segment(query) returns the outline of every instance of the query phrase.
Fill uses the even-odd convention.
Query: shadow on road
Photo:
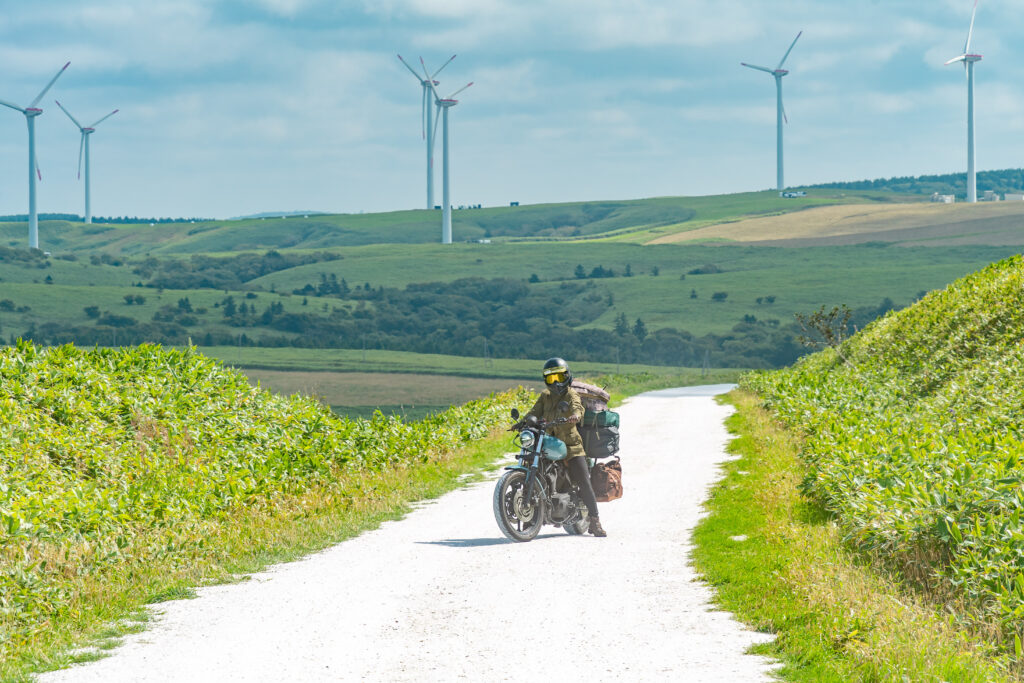
[[[416,544],[436,545],[457,548],[480,547],[513,543],[511,540],[501,537],[493,538],[457,539],[449,539],[434,541],[417,541]],[[546,538],[551,538],[559,534],[542,534],[537,536],[534,540],[538,540]]]

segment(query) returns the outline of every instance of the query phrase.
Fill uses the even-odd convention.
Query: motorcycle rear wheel
[[[531,497],[532,501],[524,501],[524,490],[527,474],[520,470],[512,470],[505,473],[496,484],[493,497],[493,510],[498,527],[508,539],[518,542],[527,542],[536,537],[542,527],[546,512],[544,499],[540,490],[541,483],[535,482]]]

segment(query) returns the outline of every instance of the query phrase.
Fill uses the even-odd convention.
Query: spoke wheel
[[[542,527],[545,516],[545,506],[541,491],[540,481],[535,481],[531,499],[527,502],[525,495],[526,473],[519,470],[512,470],[505,473],[496,484],[493,499],[493,509],[496,521],[503,534],[513,541],[522,542],[529,541],[536,537]]]

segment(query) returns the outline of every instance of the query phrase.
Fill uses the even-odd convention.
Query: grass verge
[[[1010,661],[980,639],[954,625],[952,618],[899,587],[898,581],[861,556],[850,552],[827,515],[798,491],[805,472],[798,455],[799,442],[759,407],[756,395],[738,389],[726,397],[738,410],[726,423],[736,436],[729,449],[737,458],[724,465],[725,475],[713,491],[707,505],[710,513],[695,530],[694,564],[717,591],[719,605],[758,630],[775,633],[775,642],[755,647],[755,651],[781,659],[780,676],[789,681],[993,681],[1017,680],[1009,673]]]
[[[177,555],[166,561],[133,562],[129,559],[101,575],[90,575],[73,586],[77,599],[67,615],[15,649],[0,664],[0,682],[30,681],[32,673],[64,667],[72,663],[97,659],[122,635],[139,630],[148,617],[141,605],[194,596],[191,586],[236,581],[271,564],[291,560],[324,548],[407,514],[415,501],[437,497],[494,468],[500,455],[509,450],[506,432],[498,431],[457,451],[376,471],[346,472],[344,490],[311,490],[293,498],[271,514],[246,508],[237,509],[209,535],[202,547],[196,547],[188,558]]]

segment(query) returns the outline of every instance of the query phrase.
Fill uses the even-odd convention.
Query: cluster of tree
[[[20,306],[16,305],[14,301],[10,299],[0,300],[0,311],[7,312],[17,312],[21,313],[31,311],[30,307],[26,305]]]
[[[303,265],[341,259],[340,255],[324,252],[296,254],[272,250],[262,254],[245,253],[226,257],[214,257],[195,255],[188,259],[164,259],[148,258],[134,265],[133,272],[146,280],[145,286],[170,289],[190,289],[203,288],[226,289],[243,289],[245,284],[254,279],[271,273]]]
[[[341,298],[347,298],[352,291],[344,277],[339,281],[334,273],[328,274],[320,273],[320,283],[316,286],[308,283],[302,288],[293,290],[294,294],[305,296],[317,296],[322,297],[331,296]]]
[[[861,190],[886,190],[898,193],[930,195],[937,192],[941,194],[954,194],[961,197],[966,196],[966,173],[961,173],[949,174],[893,177],[881,179],[828,183],[805,186],[807,188]],[[1024,192],[1024,169],[1018,168],[977,172],[978,191],[990,190],[1000,194]]]
[[[167,223],[178,223],[210,221],[214,219],[196,217],[190,218],[150,218],[134,216],[106,217],[94,216],[92,220],[96,223],[118,224]],[[63,213],[40,213],[37,220],[60,220],[72,222],[79,222],[84,221],[84,217],[77,214]],[[0,216],[0,222],[19,222],[28,221],[28,214],[17,214]]]
[[[611,331],[589,327],[614,304],[612,294],[601,290],[591,278],[609,277],[600,265],[586,278],[564,280],[554,289],[537,290],[521,280],[469,278],[448,282],[410,284],[403,288],[372,287],[369,283],[353,286],[333,274],[320,274],[320,281],[294,291],[302,296],[335,297],[339,302],[288,313],[279,300],[258,308],[254,293],[232,295],[215,304],[225,323],[239,332],[216,332],[202,328],[203,309],[194,309],[187,297],[156,310],[150,323],[90,306],[84,309],[92,324],[80,325],[44,324],[30,329],[26,335],[41,343],[132,344],[147,341],[169,344],[182,343],[190,336],[199,343],[328,348],[375,348],[470,356],[489,354],[507,357],[545,357],[555,353],[580,360],[696,366],[708,355],[715,366],[776,367],[790,363],[807,350],[798,343],[799,327],[748,315],[726,334],[698,336],[672,328],[652,329],[638,316],[620,312]],[[131,263],[148,286],[181,289],[204,287],[242,290],[247,281],[282,269],[340,258],[330,253],[287,254],[271,251],[264,254],[244,254],[219,258],[203,256],[163,261],[152,259]],[[852,310],[849,325],[859,327],[895,306],[888,298],[879,306]],[[692,275],[721,271],[712,263],[691,271]],[[1,300],[0,311],[22,311],[11,300]],[[132,293],[124,298],[128,305],[143,303],[146,298]],[[112,265],[120,262],[115,256],[97,255],[99,262]],[[758,297],[758,305],[774,303],[775,296]],[[714,292],[711,300],[725,301],[727,292]],[[12,249],[21,257],[32,252]]]
[[[25,266],[32,266],[40,268],[45,268],[51,266],[44,252],[37,249],[19,249],[0,246],[0,262],[12,264],[17,264]]]

